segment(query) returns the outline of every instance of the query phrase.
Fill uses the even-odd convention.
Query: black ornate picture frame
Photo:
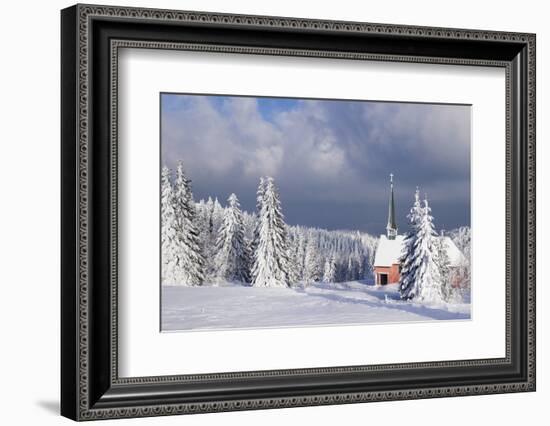
[[[257,409],[531,391],[535,388],[535,35],[518,33],[222,14],[88,5],[77,5],[61,11],[62,90],[61,151],[62,230],[61,335],[61,414],[75,420],[85,420]],[[486,66],[505,68],[506,78],[506,356],[501,358],[398,364],[342,366],[293,370],[252,371],[233,373],[122,378],[118,375],[117,276],[118,242],[117,127],[118,49],[123,47],[184,50],[377,61]]]

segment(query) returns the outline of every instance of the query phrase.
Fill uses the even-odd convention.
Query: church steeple
[[[390,195],[388,213],[388,220],[386,228],[387,234],[388,239],[393,240],[397,235],[398,230],[395,218],[395,205],[394,201],[393,180],[393,173],[390,173]]]

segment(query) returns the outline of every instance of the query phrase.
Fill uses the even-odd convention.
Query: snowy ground
[[[377,287],[358,281],[330,284],[317,284],[304,288],[257,288],[238,285],[191,287],[163,286],[162,291],[162,331],[189,330],[206,330],[236,328],[253,328],[376,323],[446,320],[462,320],[470,318],[470,304],[446,304],[438,306],[426,306],[399,300],[397,284],[381,287]]]

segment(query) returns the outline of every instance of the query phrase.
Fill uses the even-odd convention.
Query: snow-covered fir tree
[[[174,255],[176,259],[175,278],[175,284],[193,286],[202,285],[204,281],[204,271],[205,261],[201,249],[197,224],[196,212],[191,187],[191,182],[186,176],[184,171],[182,162],[178,162],[174,187],[175,243]]]
[[[407,217],[409,222],[409,230],[405,235],[403,243],[403,251],[400,259],[401,269],[399,285],[400,294],[402,299],[410,300],[418,296],[419,292],[419,287],[416,278],[417,260],[416,256],[419,228],[422,215],[422,209],[420,201],[419,189],[417,187],[414,197],[414,202]]]
[[[223,222],[224,212],[224,208],[218,200],[217,196],[214,200],[213,204],[212,219],[213,232],[217,235],[221,226]]]
[[[204,282],[210,282],[214,279],[215,275],[214,257],[216,252],[216,235],[214,231],[212,216],[214,205],[212,198],[210,196],[207,201],[201,200],[195,205],[196,209],[196,220],[199,233],[199,244],[205,260],[204,269]]]
[[[175,270],[177,262],[176,251],[176,235],[175,212],[174,207],[175,199],[174,192],[171,181],[171,172],[167,167],[163,167],[161,175],[161,254],[162,252],[161,260],[162,264],[161,269],[161,280],[163,284],[175,284]]]
[[[245,283],[250,282],[250,258],[247,245],[245,241],[244,230],[243,217],[238,199],[235,194],[231,194],[228,199],[228,206],[224,212],[224,216],[222,225],[219,231],[217,242],[217,252],[215,261],[217,276],[218,279],[224,281],[239,281]]]
[[[267,177],[264,183],[263,192],[259,201],[260,205],[259,214],[258,237],[257,244],[255,248],[253,270],[252,268],[253,285],[259,287],[284,287],[289,286],[288,273],[287,244],[285,223],[278,192],[272,177]]]
[[[435,238],[435,250],[436,254],[435,259],[440,275],[440,284],[442,296],[445,301],[451,301],[454,295],[453,293],[451,268],[451,264],[447,249],[447,247],[443,233],[440,236]]]
[[[352,281],[355,279],[356,273],[355,269],[355,265],[351,256],[348,257],[346,272],[346,281]]]
[[[323,278],[323,282],[328,283],[334,283],[336,280],[336,267],[334,259],[335,258],[331,255],[331,256],[326,258],[324,266]]]
[[[208,199],[205,204],[205,206],[206,214],[202,217],[205,217],[206,222],[204,227],[210,235],[214,235],[214,211],[215,207],[214,202],[211,197],[208,197]]]
[[[262,209],[264,203],[264,199],[266,188],[266,180],[263,176],[259,178],[259,183],[256,194],[256,220],[254,226],[252,238],[250,246],[251,253],[255,253],[259,245],[260,237],[260,227],[261,223],[259,219]]]
[[[287,271],[288,281],[291,286],[295,285],[299,282],[301,278],[300,263],[300,258],[298,257],[298,253],[299,247],[297,238],[295,233],[291,232],[290,228],[287,224],[286,228],[287,244]]]
[[[254,212],[250,213],[246,211],[242,211],[243,215],[243,221],[245,234],[245,238],[248,242],[249,248],[253,247],[252,246],[252,242],[254,238],[254,234],[257,222],[258,222],[257,218],[257,214]]]
[[[424,199],[424,205],[422,209],[422,215],[419,228],[417,244],[418,262],[418,267],[416,271],[416,279],[419,283],[420,287],[419,299],[425,302],[441,302],[443,298],[440,272],[436,260],[437,255],[435,243],[438,238],[433,223],[433,218],[429,204],[427,199]]]
[[[297,261],[297,269],[299,280],[303,280],[304,275],[305,271],[305,265],[306,243],[306,239],[305,228],[298,226],[289,228],[295,234],[294,238],[296,242],[295,254]]]
[[[322,277],[322,267],[321,260],[319,255],[318,250],[314,237],[310,237],[306,246],[304,280],[306,284],[309,284],[320,281]]]
[[[410,282],[408,289],[408,293],[401,292],[402,296],[407,299],[413,299],[424,302],[433,303],[441,302],[443,298],[440,273],[436,260],[437,255],[436,248],[436,244],[437,236],[434,229],[433,219],[427,198],[425,199],[419,215],[416,219],[417,223],[416,228],[415,237],[411,244],[411,250],[408,257],[405,261],[407,265],[407,278]]]

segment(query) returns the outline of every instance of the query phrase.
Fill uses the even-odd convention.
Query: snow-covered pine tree
[[[435,243],[437,236],[434,229],[433,219],[427,198],[425,199],[421,217],[418,229],[417,238],[415,249],[415,281],[419,287],[418,300],[425,302],[434,303],[441,302],[443,298],[441,283],[441,278],[438,266],[436,262],[436,248]]]
[[[287,265],[288,283],[292,286],[296,284],[300,281],[300,268],[298,256],[296,255],[298,250],[298,243],[296,234],[292,232],[289,226],[286,226],[287,244]]]
[[[214,264],[216,251],[217,231],[221,225],[221,219],[216,220],[219,224],[215,225],[215,215],[223,218],[224,209],[219,203],[215,203],[210,196],[206,202],[202,199],[195,203],[195,222],[199,235],[199,244],[205,261],[204,268],[204,282],[214,282],[217,278]]]
[[[323,282],[328,283],[332,283],[336,282],[336,267],[334,258],[333,254],[326,258],[323,275]]]
[[[358,245],[358,241],[354,239],[352,243],[352,247],[348,262],[348,276],[350,281],[358,280],[363,278],[363,263],[362,265],[360,250]]]
[[[453,297],[453,291],[451,279],[451,265],[443,232],[439,237],[435,237],[435,248],[436,254],[435,259],[439,270],[440,278],[441,291],[443,299],[449,302]]]
[[[205,260],[205,265],[204,269],[205,277],[205,282],[213,282],[216,278],[216,274],[214,262],[216,251],[216,233],[214,227],[214,216],[215,206],[212,198],[208,196],[208,199],[204,205],[204,223],[202,224],[201,235],[201,240],[202,250]]]
[[[297,266],[299,281],[304,280],[305,274],[305,262],[306,244],[306,240],[305,231],[303,227],[299,226],[297,229],[298,238],[296,250]]]
[[[171,171],[164,165],[161,175],[161,264],[161,280],[162,284],[175,284],[175,269],[177,261],[175,248],[176,244],[175,212],[174,207],[175,198],[171,180]]]
[[[175,273],[176,283],[180,285],[196,286],[204,284],[204,272],[205,260],[200,245],[198,228],[196,222],[196,214],[191,187],[190,180],[186,176],[184,171],[182,162],[180,161],[177,167],[174,189],[175,230],[175,246],[176,268]]]
[[[208,220],[207,227],[208,231],[210,235],[213,235],[214,233],[213,214],[214,216],[214,203],[211,197],[209,195],[207,202],[205,203],[207,212],[207,222]]]
[[[354,236],[353,252],[352,257],[355,266],[356,274],[355,279],[359,280],[365,278],[365,272],[363,259],[365,256],[363,248],[361,244],[360,235],[358,232]]]
[[[256,251],[259,244],[260,237],[259,235],[261,223],[260,219],[261,215],[262,207],[264,203],[264,197],[266,189],[266,179],[261,175],[259,183],[256,194],[256,210],[257,218],[254,229],[250,247],[251,252],[253,255]]]
[[[355,266],[353,260],[351,256],[348,256],[348,258],[346,270],[347,271],[346,276],[346,281],[351,281],[355,280],[356,271],[355,270]]]
[[[200,249],[205,260],[204,272],[205,274],[205,282],[211,282],[211,278],[208,273],[209,269],[209,259],[211,259],[211,253],[213,245],[212,242],[212,236],[210,232],[209,220],[210,212],[208,203],[201,199],[199,202],[195,203],[195,222],[198,232]]]
[[[416,250],[419,228],[422,215],[422,209],[420,201],[419,189],[417,188],[415,192],[415,197],[414,202],[407,217],[409,221],[409,230],[406,234],[403,243],[403,251],[400,258],[401,269],[399,287],[400,294],[402,299],[409,300],[415,298],[419,293],[419,288],[415,280],[416,272]]]
[[[314,237],[309,236],[308,241],[306,247],[305,264],[304,279],[305,283],[310,284],[321,280],[322,276],[321,264],[321,260],[319,255],[318,250]]]
[[[224,209],[216,197],[214,200],[213,204],[212,221],[212,231],[214,236],[217,236],[218,233],[223,221],[224,213]],[[215,237],[214,240],[215,242]]]
[[[251,243],[254,238],[254,234],[256,227],[258,221],[256,212],[250,213],[243,210],[243,221],[245,232],[245,237],[249,243],[249,247],[251,247]]]
[[[288,277],[288,266],[286,236],[286,228],[285,224],[278,192],[272,177],[267,177],[260,185],[259,192],[264,191],[260,198],[260,203],[258,237],[255,247],[254,258],[254,263],[252,271],[253,281],[253,285],[259,287],[284,287],[289,286]]]
[[[249,268],[250,264],[248,249],[245,241],[244,232],[243,217],[238,199],[233,192],[228,199],[228,208],[225,209],[224,219],[218,235],[217,244],[217,253],[215,261],[216,269],[216,273],[219,280],[226,281],[239,281],[245,283],[250,282]]]

